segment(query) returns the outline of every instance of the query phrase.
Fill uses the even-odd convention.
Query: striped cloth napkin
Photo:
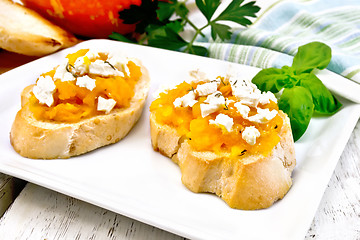
[[[290,65],[298,47],[312,41],[320,41],[325,43],[331,47],[332,51],[332,59],[327,69],[348,79],[360,86],[360,0],[284,0],[271,3],[267,2],[265,10],[260,1],[256,1],[261,8],[261,12],[255,20],[253,25],[246,28],[234,27],[232,39],[224,43],[220,41],[210,42],[199,38],[199,44],[207,47],[209,51],[209,57],[215,58],[262,68],[273,67],[281,67],[284,65]],[[360,97],[355,101],[360,103]],[[359,92],[353,93],[360,96]],[[339,86],[332,86],[336,88]]]

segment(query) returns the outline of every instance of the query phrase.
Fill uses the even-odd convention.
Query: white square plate
[[[149,106],[153,98],[153,94],[160,85],[183,81],[189,78],[189,70],[199,69],[210,74],[225,75],[230,66],[241,73],[243,77],[250,77],[260,70],[252,67],[187,54],[107,40],[90,40],[73,47],[24,65],[0,76],[1,87],[0,92],[0,142],[0,171],[91,203],[185,237],[199,239],[303,239],[309,227],[330,177],[360,115],[360,105],[341,99],[345,106],[332,117],[317,117],[312,119],[306,134],[296,144],[297,165],[293,173],[293,186],[285,197],[268,209],[252,211],[246,211],[231,209],[219,198],[211,194],[195,194],[186,189],[181,182],[181,174],[178,166],[169,159],[154,151],[151,147],[149,125]],[[119,50],[131,57],[139,58],[148,69],[152,83],[149,95],[142,117],[127,137],[117,143],[80,156],[64,160],[34,160],[21,157],[13,149],[9,141],[9,132],[16,113],[20,108],[20,93],[24,87],[35,82],[39,74],[51,69],[69,53],[81,48],[91,48],[95,50]]]

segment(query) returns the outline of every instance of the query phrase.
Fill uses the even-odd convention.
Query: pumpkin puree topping
[[[76,122],[82,119],[109,112],[114,108],[116,109],[129,107],[131,98],[134,96],[134,86],[140,78],[142,74],[139,66],[132,61],[121,58],[122,62],[115,58],[111,58],[108,53],[96,52],[92,52],[87,49],[82,49],[78,51],[67,55],[67,63],[63,65],[58,66],[52,70],[41,75],[37,82],[38,83],[40,78],[52,79],[54,86],[50,96],[51,100],[49,105],[43,103],[37,98],[35,89],[33,89],[33,93],[28,104],[30,104],[30,109],[34,114],[35,118],[39,120],[49,120],[61,122]],[[113,101],[113,106],[106,110],[99,109],[99,98]],[[79,79],[86,79],[88,85],[81,85]],[[100,70],[96,70],[97,66],[100,66]],[[59,73],[62,78],[58,78]],[[93,82],[93,86],[88,86]]]
[[[207,96],[199,96],[202,94],[195,94],[195,99],[190,106],[176,106],[176,99],[183,97],[191,91],[195,91],[201,85],[209,81],[201,81],[185,82],[181,83],[174,88],[160,93],[158,98],[153,101],[150,107],[150,111],[155,115],[156,119],[159,123],[168,125],[175,128],[180,135],[185,136],[189,140],[189,144],[197,151],[212,151],[217,153],[226,151],[230,153],[232,157],[242,156],[248,154],[258,154],[267,155],[280,140],[279,133],[283,124],[284,119],[278,114],[268,121],[262,122],[251,121],[251,116],[256,115],[259,111],[264,109],[279,111],[277,103],[270,99],[265,105],[260,103],[256,106],[250,106],[250,111],[246,117],[241,114],[236,106],[236,102],[241,102],[241,99],[233,93],[234,89],[233,86],[237,81],[230,82],[228,77],[218,77],[215,81],[219,82],[215,96],[223,96],[227,101],[218,110],[204,117],[201,108],[201,104],[206,103]],[[255,127],[260,133],[256,140],[255,144],[247,142],[243,136],[244,130],[248,127]],[[219,114],[226,115],[234,121],[229,132],[225,126],[217,124],[211,124]]]

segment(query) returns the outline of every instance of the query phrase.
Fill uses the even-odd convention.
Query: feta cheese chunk
[[[256,126],[252,126],[248,127],[245,127],[244,131],[242,133],[242,137],[248,144],[253,145],[256,143],[256,140],[259,136],[260,138],[260,132],[254,127]]]
[[[257,108],[257,114],[254,115],[247,118],[252,122],[256,122],[257,123],[264,124],[268,122],[274,118],[277,115],[278,111],[274,110],[265,109]]]
[[[250,107],[247,106],[242,104],[243,103],[238,102],[237,101],[234,105],[237,110],[243,118],[247,119],[248,117],[248,115],[250,111]]]
[[[210,83],[206,83],[198,85],[195,91],[200,96],[206,96],[213,93],[217,91],[218,84],[216,83],[218,82],[208,82]]]
[[[100,111],[105,111],[106,115],[107,114],[113,109],[116,104],[116,101],[112,99],[106,99],[100,96],[98,97],[98,101],[97,110]]]
[[[76,83],[77,86],[86,88],[91,91],[96,87],[95,80],[96,79],[93,79],[86,75],[85,75],[81,77],[78,77]]]
[[[74,64],[75,72],[79,74],[79,75],[83,75],[89,72],[89,68],[90,62],[86,63],[85,62],[84,58],[86,57],[80,57],[78,58],[77,58]]]
[[[230,79],[229,81],[231,85],[232,90],[232,94],[238,98],[242,104],[249,105],[247,106],[257,107],[258,103],[259,103],[259,99],[261,96],[261,90],[257,89],[256,85],[252,83],[248,80],[240,80]]]
[[[85,57],[86,57],[90,60],[95,60],[96,58],[100,58],[99,52],[94,51],[90,49],[85,55]],[[104,54],[106,54],[105,52]]]
[[[68,63],[64,63],[60,65],[59,65],[56,70],[54,76],[54,80],[69,81],[74,81],[75,79],[75,78],[72,73],[68,71],[69,70],[68,65]],[[68,67],[68,70],[67,69]]]
[[[49,76],[48,75],[44,77],[43,76],[39,77],[39,78],[36,85],[34,86],[32,91],[41,104],[46,104],[49,108],[53,103],[54,102],[53,93],[55,92],[56,86],[54,83],[53,79]]]
[[[128,75],[126,76],[130,76],[130,71],[127,65],[128,61],[129,63],[129,58],[122,56],[114,55],[110,55],[107,61],[116,68],[120,71],[122,71],[123,76],[124,75],[123,71],[124,72]]]
[[[201,114],[203,118],[217,111],[223,107],[225,106],[226,101],[224,97],[220,91],[217,91],[210,95],[208,95],[207,99],[201,104],[200,105]]]
[[[220,109],[219,106],[215,105],[207,104],[200,104],[200,108],[202,117],[204,118],[209,115],[215,112]]]
[[[214,124],[216,125],[225,127],[225,129],[229,132],[230,132],[234,123],[233,119],[227,115],[221,113],[216,116],[215,120],[210,119],[209,122],[210,124]]]
[[[175,99],[175,101],[173,103],[174,107],[191,107],[198,101],[196,100],[195,99],[196,95],[195,95],[194,91],[191,91],[182,97]]]
[[[207,80],[207,78],[206,73],[203,72],[198,69],[197,70],[193,70],[189,72],[189,74],[192,79],[186,82],[194,82],[196,83],[200,81]]]
[[[100,60],[96,60],[95,62],[91,62],[91,63],[89,66],[89,73],[106,77],[116,75],[124,76],[122,75],[124,74],[116,69],[112,69],[114,68],[109,64],[104,61]]]
[[[261,94],[259,101],[259,103],[264,105],[270,103],[270,99],[271,100],[276,103],[277,103],[277,99],[273,93],[269,91],[267,92],[265,92]]]

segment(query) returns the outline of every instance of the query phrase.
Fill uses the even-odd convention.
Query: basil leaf
[[[325,114],[331,114],[337,111],[342,105],[331,93],[325,86],[318,77],[311,73],[306,73],[300,75],[301,80],[299,81],[299,85],[306,88],[311,92],[313,100],[314,106],[314,110],[317,112]]]
[[[288,76],[283,73],[285,72],[281,69],[273,68],[268,68],[260,71],[253,77],[252,82],[262,91],[270,91],[274,93],[275,93],[279,92],[287,81],[288,80]]]
[[[298,51],[293,60],[292,66],[298,74],[303,73],[310,73],[314,69],[325,69],[328,65],[331,59],[331,48],[325,44],[320,42],[311,42],[298,48]]]
[[[311,94],[309,90],[303,87],[299,86],[295,86],[292,88],[285,88],[282,94],[278,103],[280,109],[286,113],[289,116],[293,135],[294,141],[297,141],[305,132],[307,128],[311,118],[313,114],[314,106]]]

